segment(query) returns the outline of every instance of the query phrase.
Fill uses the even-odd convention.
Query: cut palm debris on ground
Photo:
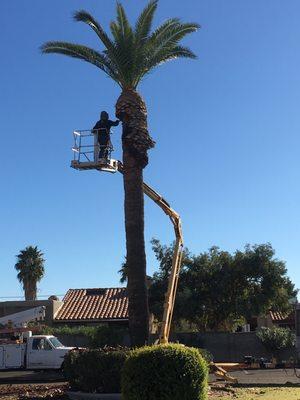
[[[229,388],[224,387],[219,389],[213,388],[210,389],[208,400],[227,400],[231,399],[240,400],[300,400],[300,385],[299,387],[295,387],[287,388],[289,387],[271,388],[269,387]]]

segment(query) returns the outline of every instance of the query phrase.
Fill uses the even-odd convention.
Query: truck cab
[[[49,335],[41,335],[31,336],[29,335],[22,343],[0,343],[0,370],[11,369],[18,369],[23,368],[30,369],[61,369],[64,360],[64,356],[73,348],[64,346],[55,336]]]
[[[65,355],[73,348],[64,346],[55,336],[47,335],[39,335],[35,336],[32,336],[28,338],[26,346],[26,369],[60,369],[62,365]]]

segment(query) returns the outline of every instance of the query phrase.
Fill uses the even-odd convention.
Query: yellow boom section
[[[165,298],[163,318],[159,334],[159,343],[168,343],[176,295],[180,270],[182,261],[183,249],[183,239],[180,215],[171,208],[168,202],[158,193],[143,181],[143,189],[144,193],[160,207],[169,217],[173,225],[176,239],[172,263],[172,267],[170,277],[169,276],[168,289]],[[123,173],[123,165],[119,160],[118,165],[118,169],[120,173]]]

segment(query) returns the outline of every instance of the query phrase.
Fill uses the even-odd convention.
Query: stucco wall
[[[47,325],[51,325],[55,314],[63,303],[61,301],[51,300],[36,300],[34,301],[12,301],[0,302],[0,317],[12,314],[30,309],[35,307],[44,306],[46,307],[45,314],[45,322]]]
[[[257,336],[255,332],[243,333],[228,333],[211,332],[207,333],[184,333],[175,335],[172,339],[181,343],[192,346],[195,346],[206,349],[212,353],[216,362],[242,362],[246,355],[252,356],[256,358],[264,357],[271,358],[271,354],[267,352]],[[281,355],[282,359],[288,359],[294,355],[294,349],[283,351]]]

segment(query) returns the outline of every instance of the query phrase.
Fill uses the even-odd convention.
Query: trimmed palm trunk
[[[140,96],[135,90],[124,90],[118,100],[116,106],[116,116],[121,119],[123,124],[122,141],[124,174],[123,174],[125,198],[124,199],[126,243],[126,263],[128,267],[128,280],[127,285],[129,301],[129,325],[132,344],[136,346],[144,345],[148,341],[149,329],[149,318],[148,297],[146,281],[146,260],[144,234],[144,204],[143,181],[143,168],[148,164],[147,150],[155,145],[148,133],[147,126],[147,115],[145,103]]]
[[[125,197],[124,201],[125,219],[126,243],[126,248],[128,271],[128,279],[127,286],[129,301],[129,325],[132,344],[137,345],[143,345],[148,341],[149,323],[148,296],[146,282],[146,261],[144,235],[144,200],[142,187],[143,177],[143,171],[129,151],[123,143],[124,185]]]

